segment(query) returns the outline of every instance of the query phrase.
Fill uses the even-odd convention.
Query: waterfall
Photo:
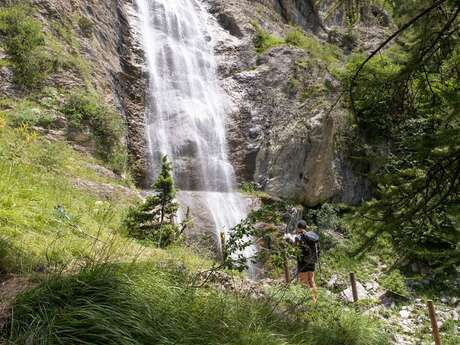
[[[226,132],[226,112],[229,104],[225,94],[219,86],[216,71],[213,41],[208,29],[210,17],[200,0],[136,0],[140,31],[142,35],[149,78],[149,89],[147,94],[146,121],[146,132],[152,163],[151,179],[158,173],[160,157],[166,153],[173,164],[175,183],[180,191],[190,191],[197,204],[204,204],[208,218],[212,221],[216,237],[220,231],[227,231],[242,220],[247,213],[245,200],[235,191],[235,173],[227,155]]]

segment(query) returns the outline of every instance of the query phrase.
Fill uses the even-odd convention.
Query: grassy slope
[[[152,263],[128,267],[100,266],[81,271],[77,276],[68,276],[51,279],[18,299],[15,310],[15,318],[8,326],[13,344],[26,344],[33,338],[32,344],[128,344],[239,345],[348,344],[386,344],[385,336],[376,330],[376,324],[360,316],[357,312],[340,308],[327,297],[323,297],[316,308],[309,307],[309,313],[294,312],[289,317],[284,313],[290,309],[277,308],[272,302],[288,302],[284,296],[271,300],[256,300],[246,295],[233,295],[210,288],[193,288],[191,284],[193,276],[179,265],[172,263],[159,269]],[[297,301],[306,297],[304,289],[298,289],[286,297]]]
[[[330,296],[322,294],[320,308],[327,313],[295,311],[293,320],[284,314],[289,307],[300,303],[310,309],[307,291],[293,286],[285,295],[275,288],[268,292],[272,297],[267,300],[256,300],[245,294],[236,295],[218,291],[213,288],[194,288],[192,284],[196,271],[209,266],[210,262],[186,248],[178,247],[165,251],[144,247],[123,237],[119,230],[122,212],[129,203],[129,199],[117,198],[110,201],[102,201],[88,192],[75,190],[70,181],[77,177],[92,181],[116,184],[125,182],[99,176],[84,164],[96,162],[92,158],[77,152],[64,142],[50,142],[25,127],[10,127],[3,115],[0,119],[0,222],[2,243],[0,261],[2,271],[25,275],[33,271],[47,271],[47,275],[35,274],[37,287],[19,297],[15,304],[13,316],[3,335],[12,344],[239,344],[326,344],[385,344],[385,337],[377,331],[378,324],[359,316],[356,311],[342,308],[341,303],[331,302]],[[61,204],[70,220],[54,209]],[[75,262],[84,266],[84,270],[76,269]],[[137,258],[134,264],[128,263]]]
[[[115,193],[110,200],[102,200],[89,191],[75,189],[71,180],[78,178],[96,183],[101,183],[124,186],[128,183],[121,179],[115,179],[99,175],[86,165],[99,163],[93,158],[75,151],[70,145],[64,142],[51,142],[26,127],[13,128],[8,125],[4,115],[0,116],[0,269],[5,272],[23,272],[67,269],[75,264],[87,261],[114,258],[118,260],[129,260],[139,255],[146,257],[156,255],[166,259],[169,255],[153,248],[146,248],[135,242],[126,238],[120,231],[120,223],[125,210],[133,200],[122,194]]]
[[[164,251],[143,246],[124,237],[120,230],[120,224],[124,211],[131,201],[119,194],[108,200],[101,200],[92,193],[75,189],[71,181],[76,178],[94,182],[126,186],[126,181],[101,176],[88,167],[86,163],[99,163],[89,156],[77,152],[65,142],[51,142],[21,124],[44,125],[54,119],[45,113],[41,102],[7,100],[0,116],[0,271],[27,276],[33,271],[47,274],[34,274],[37,286],[29,292],[18,297],[14,307],[14,313],[2,335],[12,344],[198,344],[258,345],[323,344],[372,345],[386,343],[385,336],[377,331],[378,324],[359,315],[359,311],[347,308],[323,291],[320,297],[320,303],[316,308],[309,304],[308,291],[295,286],[286,291],[279,287],[270,287],[268,300],[256,300],[244,294],[232,294],[211,288],[194,288],[192,284],[197,270],[208,267],[210,262],[187,248],[177,247]],[[73,39],[66,31],[59,30],[61,37],[55,42],[48,36],[48,44],[52,49],[54,58],[68,55],[60,53],[65,37],[69,36],[67,45],[78,51]],[[292,44],[308,50],[313,41],[293,33],[284,40],[274,42]],[[62,67],[76,67],[87,80],[80,62],[59,61]],[[37,97],[46,96],[42,91]],[[56,110],[54,103],[50,108]]]
[[[125,200],[119,199],[112,201],[101,202],[94,195],[74,189],[70,179],[78,177],[97,182],[101,181],[115,183],[119,181],[107,181],[85,166],[85,163],[94,163],[93,159],[78,153],[62,142],[48,142],[26,127],[10,128],[2,116],[2,125],[0,129],[0,202],[0,215],[1,237],[3,242],[2,269],[28,271],[43,265],[50,266],[68,263],[69,260],[83,258],[93,244],[92,236],[107,240],[120,218]],[[63,207],[63,212],[56,211],[58,206]],[[100,229],[104,230],[97,234]]]

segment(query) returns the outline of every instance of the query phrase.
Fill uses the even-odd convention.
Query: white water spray
[[[195,195],[203,199],[197,201],[205,204],[210,218],[214,223],[216,234],[221,231],[227,231],[240,222],[247,214],[245,201],[239,194],[234,192],[235,180],[234,170],[227,156],[225,121],[228,103],[225,95],[218,84],[213,42],[208,29],[210,17],[200,0],[136,0],[140,30],[142,34],[149,75],[149,89],[147,95],[146,125],[148,142],[154,169],[152,179],[158,172],[160,159],[165,153],[173,163],[175,181],[178,188],[183,191],[198,191]]]

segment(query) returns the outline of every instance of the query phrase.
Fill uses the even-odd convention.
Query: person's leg
[[[315,281],[315,273],[313,272],[307,272],[307,281],[310,288],[312,292],[312,299],[315,304],[317,301],[317,294],[318,296],[317,287]]]
[[[309,287],[307,272],[298,272],[298,276],[300,284],[306,287]]]

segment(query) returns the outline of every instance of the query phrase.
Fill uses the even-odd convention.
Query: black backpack
[[[300,238],[301,242],[301,257],[303,262],[310,264],[314,264],[318,261],[320,252],[320,248],[319,243],[320,238],[318,234],[312,231],[310,231],[305,233],[301,234]]]

